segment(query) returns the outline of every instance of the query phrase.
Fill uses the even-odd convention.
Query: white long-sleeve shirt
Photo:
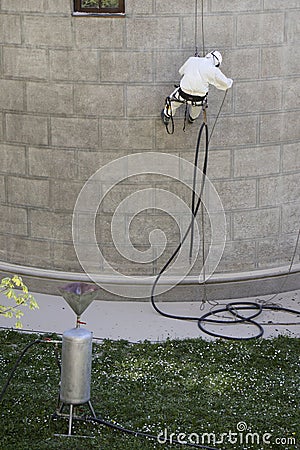
[[[183,91],[189,94],[197,96],[204,96],[208,91],[210,83],[220,90],[226,90],[232,86],[233,80],[225,76],[218,67],[215,67],[212,59],[203,57],[190,57],[179,70],[179,72],[182,77],[180,82],[180,86]]]

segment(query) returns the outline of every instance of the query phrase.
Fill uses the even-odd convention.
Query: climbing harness
[[[207,94],[204,98],[192,99],[178,87],[170,96],[166,98],[165,108],[162,112],[162,118],[165,111],[167,114],[165,123],[168,134],[174,134],[174,122],[172,114],[172,101],[185,103],[185,109],[184,130],[186,121],[188,108],[189,103],[196,106],[202,106],[203,116],[203,121],[199,130],[195,154],[193,183],[191,209],[192,215],[190,223],[183,237],[174,252],[156,276],[151,291],[151,302],[154,309],[161,315],[165,317],[179,320],[192,321],[197,321],[199,327],[202,332],[215,337],[236,340],[249,340],[255,338],[260,338],[264,332],[263,324],[257,322],[255,319],[260,316],[262,312],[267,310],[287,313],[299,316],[300,312],[296,310],[287,308],[273,304],[268,304],[277,294],[274,295],[269,301],[253,302],[241,301],[231,302],[226,305],[216,309],[213,309],[199,317],[195,316],[181,316],[165,312],[158,307],[155,300],[156,292],[156,288],[161,278],[172,262],[177,256],[184,243],[190,234],[190,247],[189,260],[192,260],[193,245],[194,223],[200,208],[201,208],[202,230],[202,237],[203,281],[204,293],[201,307],[207,301],[205,267],[204,226],[204,206],[202,200],[208,161],[208,147],[224,103],[227,93],[226,89],[224,97],[213,125],[210,135],[208,135],[207,116],[206,112],[207,104]],[[230,325],[241,324],[254,326],[258,332],[255,335],[243,337],[228,336],[208,330],[204,324]],[[201,139],[204,132],[205,142],[204,158],[202,170],[202,179],[199,193],[196,200],[196,180]],[[197,20],[198,0],[195,0],[195,56],[199,56],[197,45]],[[291,273],[296,254],[297,249],[300,242],[300,228],[299,230],[297,240],[288,274]],[[202,37],[203,57],[205,53],[204,39],[203,0],[202,1]],[[231,314],[231,319],[224,318],[223,313]],[[215,53],[214,57],[221,62]],[[287,279],[285,278],[282,287],[282,289]],[[169,126],[170,121],[172,126],[170,131]],[[242,313],[249,311],[246,315]],[[214,306],[219,305],[216,302]]]
[[[174,134],[175,127],[174,122],[171,105],[172,101],[179,102],[185,104],[185,109],[183,131],[185,131],[187,118],[188,108],[188,104],[195,106],[202,106],[204,121],[206,124],[206,118],[207,98],[207,94],[203,97],[192,96],[182,91],[179,86],[175,86],[177,89],[171,95],[166,98],[165,103],[164,109],[162,112],[162,118],[166,128],[167,134]],[[198,35],[198,0],[195,0],[195,7],[194,16],[195,20],[194,27],[194,34],[195,56],[199,56],[198,45],[197,47]],[[204,26],[204,0],[201,0],[201,15],[202,37],[202,55],[205,56],[205,49]],[[188,121],[192,123],[193,119]],[[163,113],[164,110],[166,114]]]
[[[183,131],[185,131],[188,112],[188,105],[202,107],[203,115],[206,123],[206,109],[208,108],[207,97],[208,93],[204,96],[194,96],[184,92],[179,86],[175,86],[176,88],[170,96],[166,97],[165,101],[165,105],[162,113],[162,117],[168,134],[174,134],[175,129],[174,120],[172,112],[172,102],[175,102],[185,104],[185,109],[184,120]],[[191,117],[190,124],[194,121]],[[170,122],[171,124],[171,128],[169,128]],[[163,112],[166,111],[166,114]]]
[[[165,102],[165,106],[162,112],[162,117],[165,124],[166,130],[168,134],[174,134],[175,127],[174,125],[174,121],[172,113],[171,102],[171,96],[167,96]],[[163,114],[164,114],[164,110],[168,113],[164,115],[166,116],[164,117],[168,120],[164,121],[164,119]],[[171,129],[169,129],[170,121],[171,123]]]
[[[198,136],[195,154],[193,182],[191,208],[192,212],[192,216],[190,224],[183,239],[174,253],[158,275],[154,283],[151,298],[152,303],[155,309],[154,296],[155,287],[161,276],[176,256],[189,234],[190,234],[190,243],[189,260],[191,264],[193,250],[194,232],[194,223],[199,209],[201,206],[202,240],[202,264],[204,293],[202,305],[207,301],[205,267],[205,245],[204,236],[205,232],[204,225],[204,206],[202,200],[202,196],[204,189],[208,158],[208,146],[217,121],[224,103],[226,97],[227,91],[226,91],[220,108],[214,123],[210,136],[208,136],[207,115],[206,110],[208,106],[207,98],[208,92],[203,96],[194,96],[184,92],[179,85],[175,85],[175,91],[165,99],[165,106],[162,112],[162,117],[168,134],[173,134],[175,129],[172,111],[172,101],[185,104],[183,131],[185,131],[188,112],[188,105],[197,106],[202,107],[203,121],[199,131]],[[196,188],[198,161],[202,134],[205,129],[205,153],[202,173],[203,175],[197,203],[196,202]],[[195,56],[199,56],[197,44],[198,25],[197,21],[198,15],[198,0],[195,0]],[[203,0],[201,2],[202,30],[202,47],[203,57],[205,54],[204,31],[204,19]],[[189,116],[188,121],[192,124],[194,120]],[[170,122],[172,127],[169,128]]]

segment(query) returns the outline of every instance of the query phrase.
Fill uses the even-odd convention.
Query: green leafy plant
[[[82,3],[82,7],[85,8],[97,8],[100,6],[103,8],[115,8],[119,6],[119,1],[117,0],[102,0],[100,4],[99,5],[99,0],[83,0]]]
[[[31,310],[39,308],[39,307],[33,295],[29,293],[28,288],[24,283],[21,277],[17,275],[12,276],[14,277],[6,277],[1,280],[0,287],[0,293],[6,296],[13,304],[8,306],[0,305],[0,315],[9,318],[16,318],[15,328],[22,328],[21,317],[25,314],[20,307],[29,307]]]

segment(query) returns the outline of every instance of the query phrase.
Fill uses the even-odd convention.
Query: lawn
[[[64,418],[51,418],[56,409],[60,375],[58,362],[62,346],[47,341],[32,345],[21,361],[2,399],[1,412],[0,450],[78,450],[82,449],[117,450],[177,449],[192,448],[182,445],[164,443],[166,438],[223,449],[253,450],[300,449],[300,386],[300,340],[287,337],[281,337],[269,340],[234,341],[206,341],[201,339],[169,341],[155,344],[148,342],[133,344],[123,341],[114,342],[109,340],[93,344],[91,400],[96,413],[104,419],[133,430],[137,430],[153,435],[155,439],[132,436],[96,423],[78,421],[74,422],[73,432],[77,437],[59,437],[54,434],[65,434],[68,430],[68,421]],[[23,349],[40,336],[7,330],[0,331],[1,355],[0,389],[4,386],[10,372]],[[88,408],[82,406],[82,413],[90,414]]]

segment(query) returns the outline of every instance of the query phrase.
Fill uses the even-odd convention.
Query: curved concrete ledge
[[[226,273],[215,273],[203,285],[197,276],[187,276],[178,284],[159,296],[161,301],[188,301],[199,300],[205,293],[208,300],[215,300],[265,295],[296,290],[300,288],[300,264],[296,264],[291,267],[284,267],[246,272]],[[91,282],[89,276],[84,273],[57,271],[0,262],[0,270],[1,276],[16,274],[21,275],[31,291],[53,295],[60,295],[58,289],[62,285],[71,282],[79,281],[84,282]],[[127,300],[137,301],[129,297],[116,295],[109,292],[109,286],[131,287],[132,282],[130,277],[126,278],[108,275],[99,275],[96,280],[103,286],[99,291],[98,300]],[[141,277],[136,278],[136,285],[152,285],[154,277]],[[176,279],[174,276],[165,276],[160,279],[160,285],[173,286]],[[139,300],[147,301],[148,297]]]

